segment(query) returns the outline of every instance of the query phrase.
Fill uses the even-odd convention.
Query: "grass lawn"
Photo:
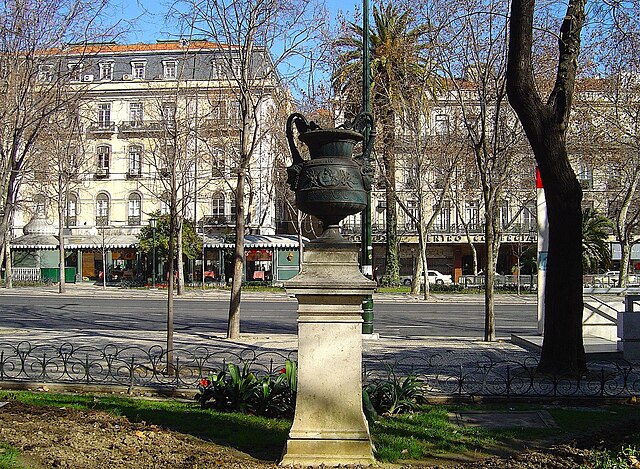
[[[494,406],[455,406],[423,406],[417,413],[382,417],[370,427],[377,457],[380,461],[393,462],[400,460],[425,460],[445,454],[503,454],[555,438],[567,437],[584,431],[611,426],[629,417],[640,418],[640,408],[636,406],[568,407],[533,405],[505,405]],[[223,413],[202,409],[194,403],[171,400],[155,400],[117,396],[21,392],[0,392],[0,400],[16,399],[26,404],[99,410],[126,417],[133,422],[143,421],[239,450],[260,459],[274,461],[280,457],[291,424],[289,420],[271,419],[234,413]],[[449,421],[449,413],[470,410],[513,411],[536,410],[543,409],[549,411],[559,428],[535,429],[518,428],[490,430],[477,427],[461,427]],[[0,446],[0,469],[20,467],[14,465],[17,453],[11,448]],[[640,447],[640,428],[628,441]],[[621,448],[613,448],[612,459]]]

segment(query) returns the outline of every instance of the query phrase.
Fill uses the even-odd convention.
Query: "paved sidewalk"
[[[72,296],[111,298],[149,298],[153,299],[166,298],[167,292],[165,288],[152,289],[148,288],[122,288],[115,286],[108,286],[104,289],[99,285],[92,283],[82,283],[78,284],[67,284],[64,296]],[[484,303],[484,295],[479,293],[430,293],[428,300],[424,300],[421,295],[417,296],[406,293],[376,293],[374,295],[374,301],[385,302],[415,302],[442,303],[446,302],[455,303]],[[49,286],[17,287],[10,289],[0,288],[0,295],[39,296],[59,296],[57,285]],[[187,299],[228,299],[230,294],[229,290],[218,288],[209,288],[203,289],[188,287],[184,295],[180,296],[175,295],[174,298],[182,300]],[[270,301],[292,298],[292,296],[283,291],[242,291],[242,299]],[[506,304],[537,303],[537,298],[536,294],[526,293],[519,295],[512,293],[497,293],[495,298],[496,304]]]

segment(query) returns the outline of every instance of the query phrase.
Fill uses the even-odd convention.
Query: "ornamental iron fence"
[[[127,387],[130,393],[135,388],[178,391],[187,389],[195,391],[199,379],[227,368],[227,364],[246,365],[256,376],[277,375],[287,359],[296,361],[296,352],[282,352],[271,350],[244,349],[232,351],[220,347],[198,346],[173,349],[173,364],[167,367],[167,351],[158,344],[148,348],[133,346],[118,347],[112,344],[103,347],[75,346],[71,343],[38,345],[23,341],[16,344],[0,344],[0,387],[5,383],[37,383]],[[506,359],[488,354],[469,355],[462,352],[451,351],[433,354],[365,355],[363,373],[364,383],[399,382],[407,376],[416,376],[422,384],[423,391],[429,396],[458,397],[553,397],[627,398],[640,395],[640,364],[618,359],[588,361],[588,371],[579,377],[541,375],[536,372],[538,357],[526,356],[516,359]]]

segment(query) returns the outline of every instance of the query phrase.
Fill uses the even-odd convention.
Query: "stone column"
[[[367,279],[359,271],[357,259],[359,247],[351,243],[311,243],[305,252],[305,259],[300,273],[285,284],[288,292],[295,295],[299,303],[298,312],[298,386],[295,416],[281,465],[318,465],[373,464],[374,460],[368,425],[362,409],[362,300],[365,295],[373,293],[375,282]]]

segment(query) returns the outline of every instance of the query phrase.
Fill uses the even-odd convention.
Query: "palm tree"
[[[611,259],[611,254],[607,240],[613,225],[611,221],[607,218],[591,208],[583,209],[582,234],[582,244],[583,254],[582,261],[585,272],[592,272],[599,268],[608,266]]]
[[[426,25],[414,25],[412,11],[390,3],[374,8],[373,13],[374,23],[369,34],[370,40],[372,109],[382,136],[381,148],[386,198],[386,252],[385,256],[386,270],[382,280],[383,284],[400,284],[397,229],[396,184],[396,110],[402,101],[411,99],[426,82]],[[338,54],[337,65],[332,77],[333,87],[354,114],[360,109],[359,98],[362,85],[362,45],[363,29],[355,23],[349,23],[345,34],[334,43]]]

